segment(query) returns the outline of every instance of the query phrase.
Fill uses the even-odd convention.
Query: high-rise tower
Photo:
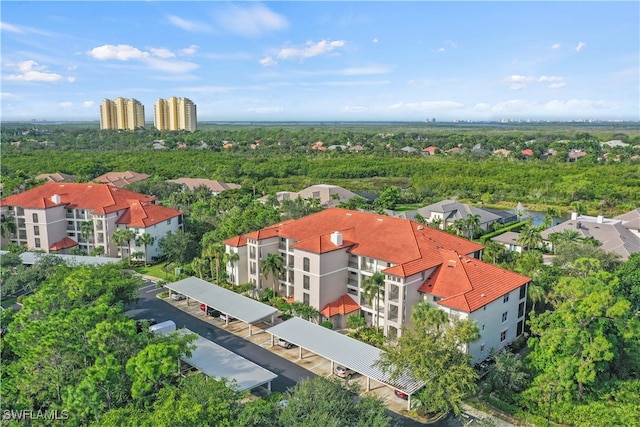
[[[189,98],[178,98],[173,96],[167,99],[158,98],[154,106],[154,126],[159,130],[186,130],[192,132],[196,130],[197,126],[197,113],[196,106]]]
[[[144,106],[137,99],[127,99],[119,97],[114,100],[105,99],[100,106],[100,129],[130,130],[134,130],[137,128],[145,126]]]

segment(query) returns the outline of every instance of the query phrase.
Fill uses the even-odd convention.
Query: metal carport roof
[[[225,378],[236,383],[228,384],[238,391],[250,390],[257,387],[267,384],[267,388],[271,391],[271,381],[277,378],[277,374],[263,368],[199,335],[198,338],[194,343],[196,347],[192,352],[191,357],[183,356],[182,360],[208,376],[217,379]],[[185,328],[179,330],[179,333],[186,334],[195,333]]]
[[[380,368],[374,365],[381,357],[382,350],[375,347],[329,329],[297,317],[294,317],[265,331],[279,337],[332,361],[370,378],[411,395],[424,386],[424,383],[408,376],[402,375],[392,382],[389,375],[384,373]]]
[[[72,266],[84,265],[95,266],[107,264],[111,264],[121,262],[120,258],[71,255],[50,253],[30,252],[22,252],[19,256],[23,264],[28,265],[33,265],[41,258],[45,256],[54,256],[63,260],[67,265]],[[6,251],[0,251],[0,256],[9,253]]]
[[[195,277],[191,277],[172,283],[163,285],[169,289],[205,304],[231,316],[250,324],[257,322],[275,314],[279,311],[275,308],[221,287],[210,283]]]

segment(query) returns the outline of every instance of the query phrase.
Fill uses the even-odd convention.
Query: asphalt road
[[[283,392],[305,378],[315,377],[313,373],[265,349],[189,314],[163,301],[155,296],[163,290],[157,288],[153,282],[147,281],[140,290],[138,302],[127,306],[126,314],[136,319],[154,319],[160,322],[173,320],[178,328],[185,327],[196,333],[278,375],[272,383],[272,391]],[[424,426],[424,424],[390,411],[389,412],[397,426]],[[455,427],[464,426],[461,421],[450,415],[444,419],[428,425],[437,427]]]

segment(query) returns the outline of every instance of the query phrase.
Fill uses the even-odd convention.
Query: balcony
[[[278,249],[284,251],[286,251],[287,247],[286,242],[281,242],[283,241],[279,242]]]
[[[356,287],[356,288],[359,287],[358,280],[356,279],[349,278],[347,281],[347,285],[349,286]]]
[[[369,272],[373,273],[376,272],[375,267],[375,263],[372,263],[362,262],[360,268],[363,271]]]

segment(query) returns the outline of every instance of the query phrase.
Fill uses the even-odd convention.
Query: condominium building
[[[174,233],[182,228],[183,216],[181,211],[158,205],[155,197],[142,194],[105,184],[85,183],[48,183],[13,196],[0,200],[0,214],[4,219],[11,218],[15,225],[15,232],[2,242],[11,241],[32,250],[48,252],[69,253],[72,248],[78,248],[87,254],[100,253],[105,256],[129,256],[129,250],[133,253],[146,253],[148,262],[161,255],[159,240],[170,232]],[[130,243],[118,244],[113,238],[114,231],[130,228],[136,236]],[[153,238],[153,242],[143,246],[136,237],[149,233]]]
[[[473,319],[478,325],[482,337],[467,348],[475,363],[486,359],[492,351],[502,348],[524,333],[526,296],[530,278],[481,261],[482,245],[424,225],[411,220],[337,208],[332,208],[296,220],[292,220],[226,240],[226,251],[238,254],[237,260],[226,266],[229,279],[234,284],[253,283],[259,293],[274,285],[273,279],[261,275],[261,265],[270,253],[278,254],[286,271],[278,278],[276,289],[281,296],[313,306],[337,328],[345,327],[347,315],[361,313],[369,325],[379,325],[389,339],[400,337],[404,328],[410,325],[413,306],[419,302],[425,302],[445,311],[453,317]],[[370,298],[365,289],[366,280],[377,272],[384,274],[384,284],[379,298]]]
[[[186,98],[171,97],[167,99],[158,98],[154,106],[154,126],[159,130],[170,130],[175,131],[180,130],[184,130],[192,132],[196,130],[197,126],[197,118],[196,105],[190,99]]]
[[[145,126],[145,118],[144,107],[137,99],[127,99],[119,97],[114,100],[105,99],[100,106],[100,129],[133,130]]]

